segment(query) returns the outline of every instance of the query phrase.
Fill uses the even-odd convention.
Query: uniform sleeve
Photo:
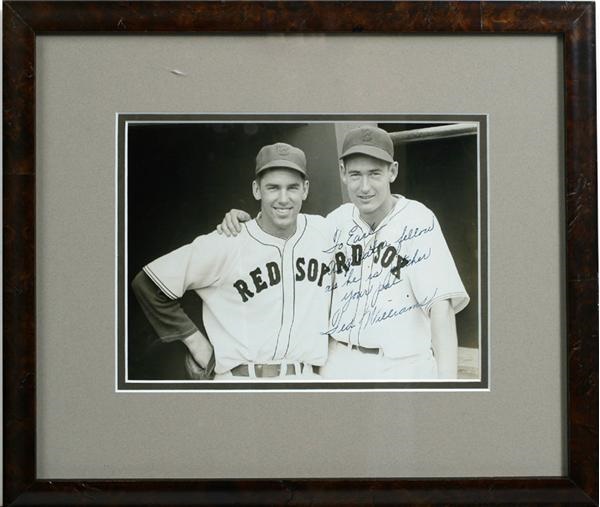
[[[140,271],[133,280],[132,287],[137,300],[141,307],[145,315],[161,340],[166,342],[183,339],[197,331],[197,327],[184,311],[179,300],[170,299],[143,271]]]
[[[414,237],[408,242],[404,257],[408,263],[404,269],[407,274],[416,299],[423,309],[428,313],[435,302],[446,299],[450,300],[455,313],[461,311],[469,303],[469,297],[462,282],[451,253],[448,247],[437,219],[431,211],[427,210],[428,216],[421,222],[419,227],[413,230]]]
[[[157,286],[171,299],[180,299],[187,290],[199,289],[219,284],[230,267],[232,259],[235,254],[234,238],[221,237],[216,231],[211,234],[200,236],[191,243],[173,251],[153,261],[144,267],[144,271]]]

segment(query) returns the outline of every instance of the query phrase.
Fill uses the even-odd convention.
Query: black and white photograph
[[[116,390],[379,390],[484,389],[488,388],[487,217],[487,115],[230,115],[123,113],[117,115],[117,263]]]
[[[598,505],[598,361],[599,357],[597,43],[600,14],[595,1],[456,2],[452,1],[132,2],[7,1],[3,2],[4,145],[3,332],[3,505]]]

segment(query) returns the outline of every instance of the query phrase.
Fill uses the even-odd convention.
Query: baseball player
[[[304,379],[316,376],[313,369],[324,364],[328,349],[327,336],[321,332],[327,326],[331,295],[329,290],[332,275],[331,254],[326,252],[331,234],[324,218],[299,213],[309,189],[305,154],[299,149],[283,142],[261,148],[256,158],[255,179],[252,184],[253,195],[261,204],[261,211],[255,220],[245,223],[240,234],[231,238],[214,233],[197,237],[194,241],[147,264],[133,282],[136,294],[148,318],[163,340],[183,340],[194,359],[202,368],[210,369],[214,350],[215,379],[243,380],[293,378]],[[208,336],[204,336],[183,311],[178,301],[187,290],[194,290],[203,301],[203,318]]]
[[[391,193],[390,185],[398,175],[398,163],[393,160],[393,143],[388,133],[379,128],[367,126],[349,131],[344,139],[340,163],[340,176],[347,189],[351,202],[340,206],[328,215],[327,220],[334,229],[333,246],[335,254],[333,292],[331,314],[327,332],[330,336],[328,361],[319,371],[324,378],[361,379],[444,379],[457,378],[457,343],[455,315],[467,305],[469,300],[434,213],[421,203]],[[248,219],[238,213],[230,213],[221,226],[223,232],[232,233],[237,230],[237,218]]]

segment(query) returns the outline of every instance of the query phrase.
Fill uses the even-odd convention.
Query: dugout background
[[[305,150],[310,182],[309,195],[302,208],[302,212],[324,215],[348,199],[339,177],[335,123],[302,123],[150,123],[129,125],[127,141],[127,211],[128,367],[130,380],[155,379],[184,379],[183,357],[186,347],[179,342],[163,343],[159,341],[130,290],[131,280],[146,263],[194,239],[197,235],[211,232],[230,208],[240,208],[256,214],[261,207],[251,194],[255,156],[262,146],[276,142],[286,142]],[[392,187],[392,191],[422,202],[436,213],[471,302],[457,317],[459,347],[478,347],[478,309],[477,136],[430,140],[395,145],[395,158],[399,163],[399,175]],[[183,299],[184,309],[201,329],[201,300],[191,291]],[[378,123],[389,132],[434,126],[428,123]]]

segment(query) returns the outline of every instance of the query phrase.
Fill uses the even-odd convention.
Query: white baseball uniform
[[[255,220],[247,221],[238,237],[226,237],[215,232],[197,237],[193,242],[155,260],[144,267],[144,271],[170,299],[179,299],[188,290],[194,290],[203,301],[203,320],[215,354],[215,371],[218,376],[241,364],[301,363],[318,366],[324,364],[327,356],[328,338],[323,332],[327,325],[330,305],[331,253],[325,252],[330,245],[331,233],[324,218],[312,215],[298,214],[296,234],[286,240],[275,237],[263,231]]]
[[[431,331],[429,312],[435,301],[449,299],[456,314],[470,302],[434,213],[421,203],[396,195],[397,201],[393,209],[374,230],[360,218],[358,209],[352,204],[344,204],[328,215],[328,220],[336,229],[334,241],[336,247],[332,307],[328,331],[332,338],[328,362],[320,371],[324,377],[339,378],[362,378],[366,375],[384,379],[401,375],[405,378],[436,378],[437,372],[432,354]],[[370,362],[377,362],[374,375]],[[358,361],[350,361],[350,356],[355,356]],[[356,347],[349,347],[340,343],[350,344]]]

